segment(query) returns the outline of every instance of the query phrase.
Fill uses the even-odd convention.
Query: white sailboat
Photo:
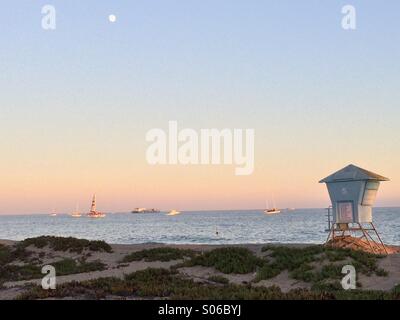
[[[276,214],[280,213],[282,211],[276,208],[270,208],[272,209],[268,209],[264,211],[264,213],[269,215]]]
[[[57,214],[55,210],[53,210],[51,214],[50,215],[50,216],[55,217],[57,216]]]
[[[174,209],[170,211],[167,215],[168,216],[173,216],[181,214],[181,212],[177,210]]]
[[[280,213],[281,211],[280,209],[276,208],[275,204],[273,204],[272,208],[269,208],[268,203],[268,201],[266,201],[266,210],[264,210],[264,213],[268,215],[271,215]]]
[[[90,212],[88,213],[88,217],[93,218],[102,218],[106,216],[105,214],[96,210],[96,195],[94,194],[93,196],[91,208]]]

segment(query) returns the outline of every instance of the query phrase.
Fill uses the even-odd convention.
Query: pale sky
[[[351,163],[388,177],[392,181],[383,183],[376,203],[380,206],[400,206],[400,107],[400,4],[398,0],[378,1],[351,1],[357,11],[357,30],[345,31],[341,26],[343,1],[254,1],[169,0],[147,1],[51,1],[57,12],[57,27],[54,32],[41,29],[41,9],[46,1],[2,1],[0,24],[0,170],[0,214],[26,213],[71,212],[78,201],[82,209],[89,208],[92,193],[97,193],[99,210],[108,211],[127,211],[137,207],[190,210],[264,208],[266,199],[274,199],[278,207],[324,207],[330,204],[325,186],[317,183],[320,179]],[[251,128],[255,130],[255,172],[249,176],[234,176],[234,166],[149,166],[146,161],[146,132],[153,128],[167,129],[169,120],[177,120],[180,128]],[[108,19],[110,13],[118,18],[113,24]]]

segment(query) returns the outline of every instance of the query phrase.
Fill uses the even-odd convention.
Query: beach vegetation
[[[181,276],[176,272],[164,269],[146,269],[125,276],[125,279],[111,278],[106,278],[93,280],[82,282],[75,282],[58,285],[56,290],[44,290],[39,287],[31,287],[24,293],[17,298],[20,299],[38,299],[72,297],[78,297],[86,299],[105,299],[113,296],[122,297],[136,297],[152,299],[155,298],[167,298],[176,300],[185,299],[208,299],[212,300],[227,299],[277,299],[312,298],[316,299],[320,296],[310,292],[299,290],[288,293],[282,293],[278,287],[274,287],[266,288],[241,285],[227,284],[222,286],[196,282],[191,279],[185,278]]]
[[[44,255],[39,254],[38,257],[34,256],[32,251],[27,250],[25,246],[17,244],[17,245],[10,246],[0,245],[0,284],[9,281],[16,281],[37,279],[43,276],[41,272],[42,263],[40,259],[44,257]],[[58,275],[63,275],[101,270],[105,269],[106,265],[99,261],[88,262],[83,258],[76,260],[67,258],[50,264],[55,267]]]
[[[262,252],[268,252],[267,258],[272,258],[272,262],[267,263],[259,269],[255,281],[272,278],[287,270],[291,278],[312,284],[312,288],[320,290],[333,290],[338,287],[339,279],[343,278],[342,267],[349,264],[353,265],[358,272],[369,276],[373,274],[380,276],[388,276],[386,271],[378,267],[378,261],[382,256],[370,254],[365,252],[314,245],[302,248],[282,246],[266,246],[262,248]]]
[[[138,251],[132,253],[124,257],[122,261],[123,263],[135,261],[139,261],[143,260],[147,262],[158,261],[166,262],[167,261],[178,260],[195,256],[196,252],[192,250],[188,250],[175,248],[165,247],[161,247],[159,248],[155,248]]]
[[[26,250],[14,246],[10,246],[0,245],[0,284],[1,284],[7,281],[15,281],[27,279],[40,275],[40,269],[35,265],[28,262],[32,260],[30,257],[32,253]]]
[[[16,281],[33,279],[38,278],[42,276],[40,267],[36,265],[31,264],[21,265],[16,265],[9,264],[5,265],[0,265],[0,284],[9,281]]]
[[[0,244],[0,265],[2,265],[8,263],[10,260],[11,254],[10,250],[7,246],[3,245]]]
[[[65,275],[81,273],[96,271],[100,271],[106,269],[106,265],[98,260],[89,262],[83,259],[79,259],[78,261],[74,259],[67,258],[50,264],[55,268],[57,275]]]
[[[265,287],[248,285],[224,284],[211,284],[207,282],[196,282],[192,279],[187,278],[173,270],[149,268],[126,275],[124,279],[114,278],[103,278],[81,282],[72,282],[59,285],[56,290],[45,290],[37,286],[28,287],[17,299],[38,299],[71,297],[84,299],[141,298],[148,299],[197,300],[203,299],[216,300],[316,300],[379,299],[400,299],[399,287],[388,292],[381,291],[339,290],[337,283],[333,283],[330,288],[327,283],[324,287],[320,286],[319,290],[295,289],[288,292],[282,292],[278,286]]]
[[[245,274],[255,272],[257,268],[262,267],[265,263],[264,259],[257,257],[250,249],[239,247],[227,247],[223,248],[219,248],[209,251],[204,252],[194,257],[183,264],[181,266],[190,267],[198,265],[208,267],[212,267],[221,272],[227,274]]]
[[[77,253],[81,253],[86,250],[97,252],[104,252],[111,253],[112,249],[110,245],[103,241],[98,241],[100,240],[93,241],[85,239],[79,239],[71,237],[40,236],[42,237],[30,238],[26,239],[17,244],[21,248],[26,248],[30,246],[34,246],[37,248],[43,248],[47,246],[56,251],[68,251]]]
[[[396,294],[400,297],[400,284],[396,285],[392,290],[392,292]]]
[[[26,250],[17,246],[10,246],[0,245],[0,265],[3,265],[17,261],[27,262],[32,259],[31,258],[32,252]]]
[[[38,279],[44,276],[41,272],[42,268],[39,264],[28,263],[21,265],[10,264],[0,265],[0,284],[9,281],[16,281]],[[94,271],[100,271],[105,269],[106,265],[99,261],[88,262],[82,259],[76,260],[67,258],[50,264],[56,269],[56,275],[65,275],[89,272]]]

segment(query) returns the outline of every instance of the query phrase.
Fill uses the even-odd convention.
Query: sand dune
[[[265,256],[261,249],[264,245],[260,244],[232,245],[180,245],[146,244],[118,245],[111,245],[113,252],[105,252],[101,251],[76,253],[67,251],[55,251],[48,247],[38,248],[31,246],[26,249],[31,252],[33,257],[40,257],[41,264],[49,264],[66,258],[78,260],[84,258],[87,262],[100,261],[106,266],[103,270],[57,276],[57,285],[75,281],[79,282],[101,278],[112,277],[123,279],[124,275],[149,268],[162,268],[167,269],[185,260],[179,259],[168,261],[134,261],[126,263],[121,262],[124,257],[131,253],[154,248],[174,248],[204,252],[219,248],[237,247],[246,248],[259,257]],[[379,260],[379,267],[387,271],[388,275],[384,277],[359,275],[358,279],[362,285],[362,289],[377,290],[390,290],[400,283],[400,253],[395,253]],[[183,276],[201,282],[207,282],[210,277],[217,276],[222,276],[228,279],[230,283],[241,285],[252,282],[256,276],[255,272],[244,274],[224,274],[212,267],[193,266],[180,268],[179,273]],[[271,279],[259,281],[253,285],[266,287],[279,286],[284,293],[297,288],[310,288],[310,284],[290,278],[288,272],[284,271]],[[29,280],[4,282],[2,289],[0,286],[0,299],[14,299],[23,291],[26,284],[41,285],[41,278]],[[293,248],[306,248],[310,246],[306,244],[282,244],[278,246]],[[11,247],[16,244],[16,241],[0,240],[0,244]],[[17,264],[23,264],[20,260]]]

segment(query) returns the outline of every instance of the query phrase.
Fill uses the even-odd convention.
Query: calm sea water
[[[0,216],[0,239],[20,240],[30,237],[45,235],[70,236],[89,239],[104,240],[110,243],[128,244],[153,242],[175,244],[229,244],[252,243],[321,243],[325,241],[327,236],[325,230],[327,226],[325,209],[300,209],[293,211],[285,211],[277,215],[268,216],[259,211],[226,211],[186,212],[176,216],[167,216],[163,213],[155,214],[132,214],[128,213],[108,214],[105,219],[73,218],[63,214],[53,217],[45,215]],[[400,245],[400,208],[376,208],[374,212],[374,223],[385,243]],[[217,229],[220,235],[215,235]]]

